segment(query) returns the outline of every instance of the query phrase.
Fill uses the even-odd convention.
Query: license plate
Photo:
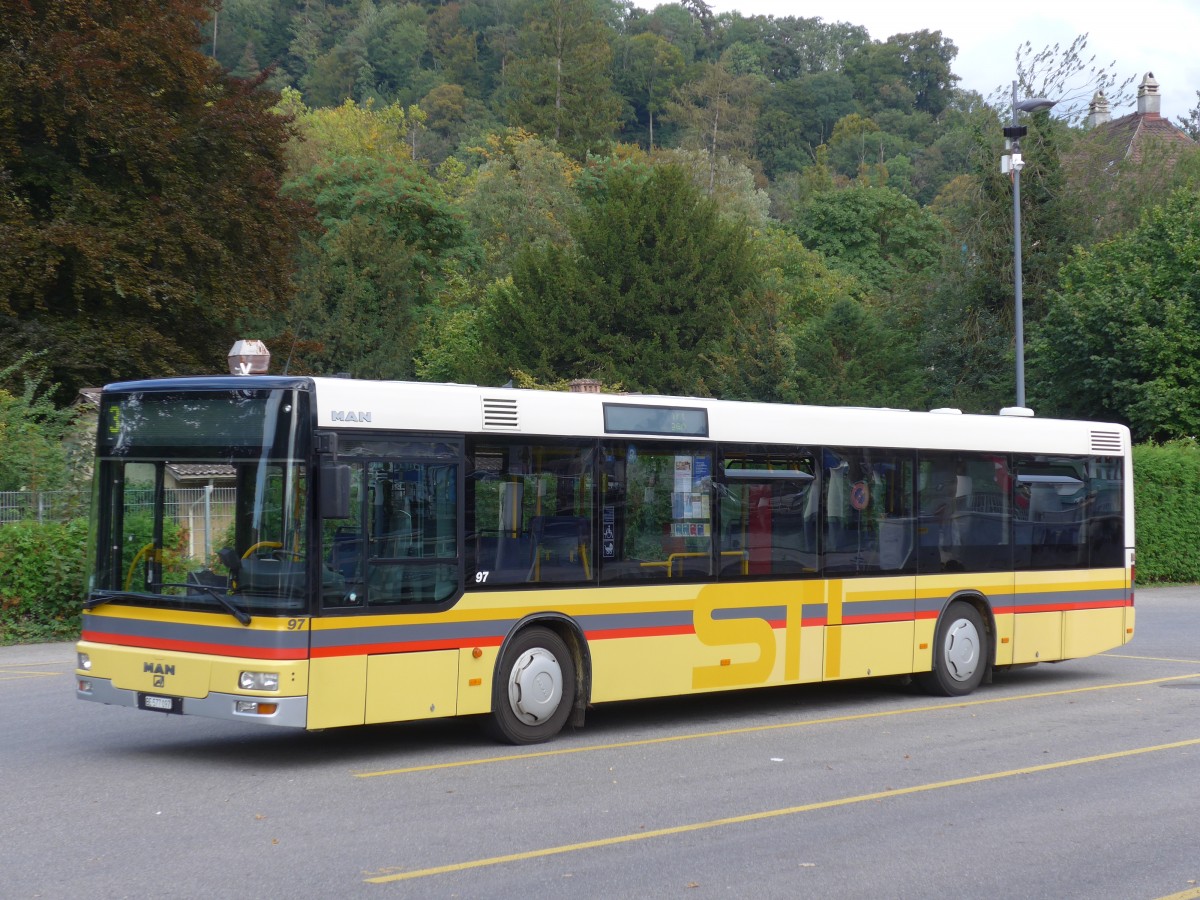
[[[140,693],[138,697],[138,707],[145,710],[159,711],[167,713],[182,714],[182,698],[160,696]]]

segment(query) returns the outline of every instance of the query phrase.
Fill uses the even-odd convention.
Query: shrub
[[[63,523],[18,522],[0,528],[0,644],[70,639],[78,636],[81,624],[80,613],[85,590],[88,528],[86,517]]]
[[[1134,467],[1137,562],[1137,581],[1144,584],[1169,582],[1200,583],[1200,446],[1193,440],[1179,440],[1160,445],[1150,444],[1135,446],[1133,455]]]

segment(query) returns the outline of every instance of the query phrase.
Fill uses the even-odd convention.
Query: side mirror
[[[351,466],[324,462],[320,467],[320,516],[325,519],[339,519],[350,518],[350,507]]]

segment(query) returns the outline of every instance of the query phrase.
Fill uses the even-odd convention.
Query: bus
[[[995,415],[769,404],[680,397],[556,392],[459,385],[253,375],[135,381],[106,386],[100,400],[88,587],[76,668],[78,698],[143,710],[312,729],[478,715],[500,740],[519,744],[546,741],[598,703],[769,686],[905,675],[936,695],[964,696],[1002,669],[1093,655],[1129,642],[1134,632],[1134,532],[1130,435],[1123,425],[1044,419],[1018,407]],[[206,500],[182,500],[182,472],[208,476]]]

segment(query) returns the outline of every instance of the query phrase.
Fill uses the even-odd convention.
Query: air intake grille
[[[483,429],[489,431],[519,431],[519,424],[517,402],[516,398],[489,398],[485,397],[482,401],[483,407]]]
[[[1103,454],[1119,454],[1123,451],[1121,433],[1105,431],[1091,431],[1091,447],[1093,452]]]

